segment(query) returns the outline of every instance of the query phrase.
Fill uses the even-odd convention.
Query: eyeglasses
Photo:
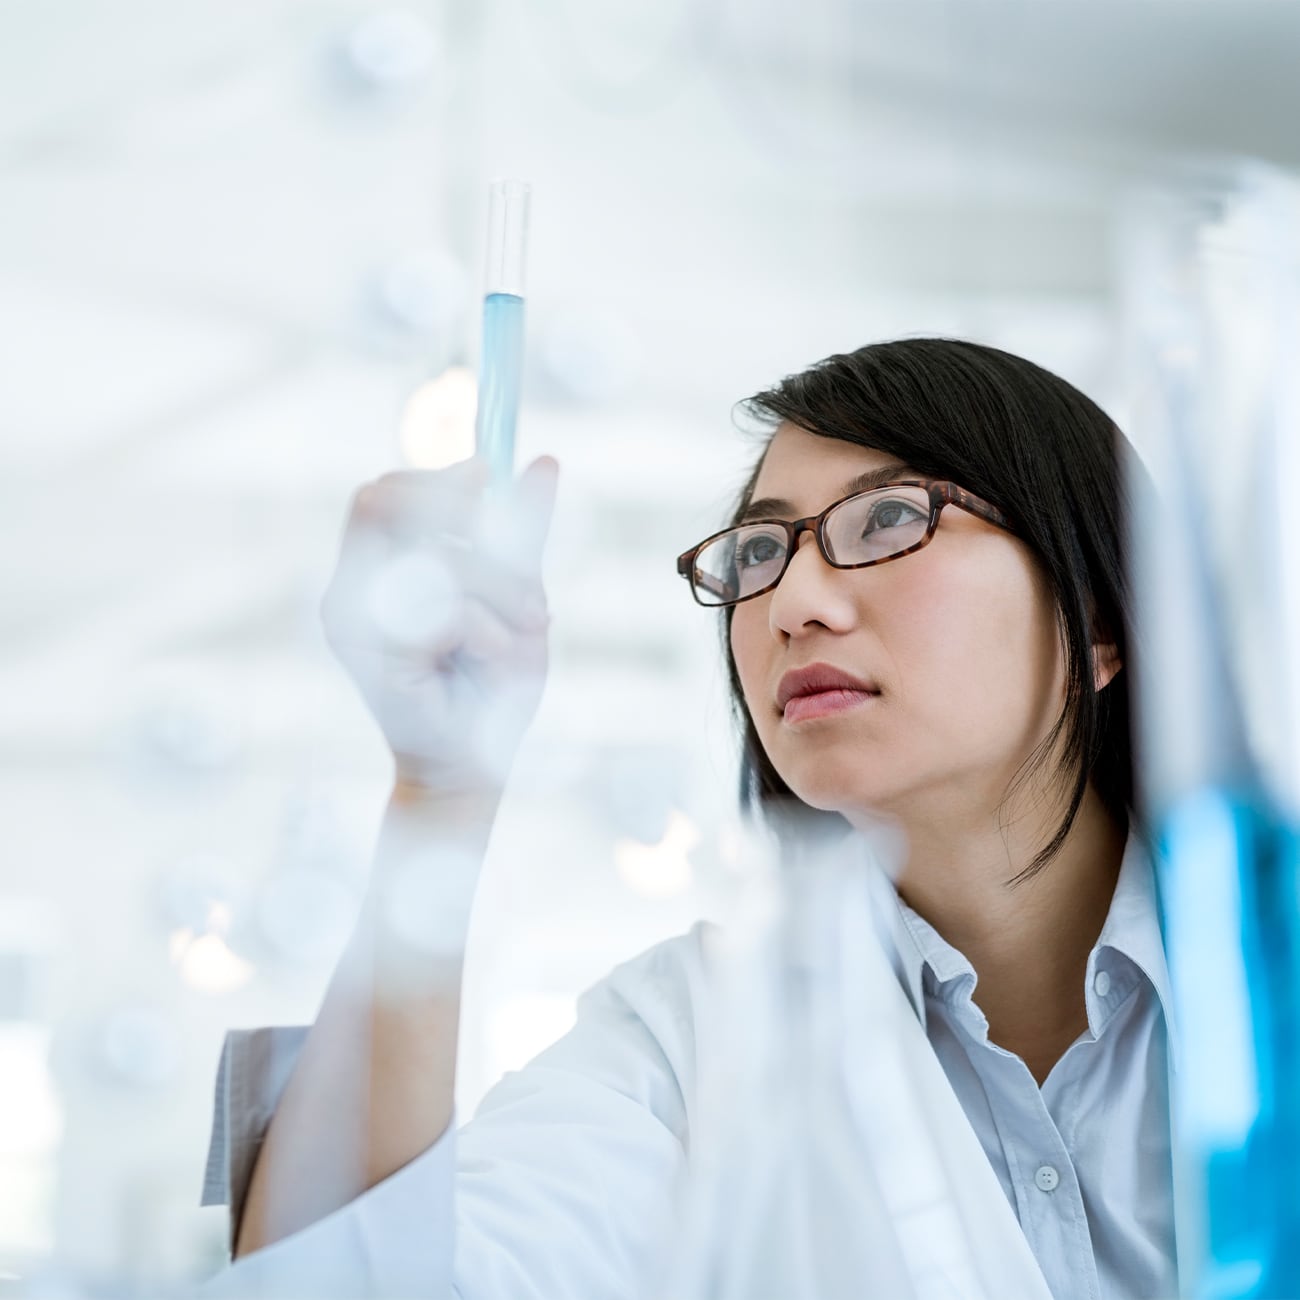
[[[887,562],[922,549],[933,537],[944,506],[953,505],[1008,531],[1015,531],[1008,517],[994,505],[949,481],[924,479],[901,481],[840,499],[818,515],[792,521],[762,520],[718,532],[677,558],[677,573],[690,582],[693,595],[698,604],[714,607],[732,605],[772,590],[783,577],[803,531],[812,530],[825,562],[838,569],[857,569]]]

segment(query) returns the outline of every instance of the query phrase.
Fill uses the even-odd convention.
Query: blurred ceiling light
[[[699,833],[694,823],[682,812],[675,810],[670,814],[663,837],[658,843],[649,845],[626,839],[617,841],[614,848],[616,870],[626,886],[639,895],[649,898],[669,898],[685,892],[693,884],[693,871],[688,852],[699,842]]]
[[[201,851],[187,856],[168,871],[161,883],[161,899],[166,920],[172,930],[185,929],[197,934],[211,933],[228,934],[235,909],[237,890],[234,867],[219,854]]]
[[[50,1031],[46,1026],[0,1021],[0,1077],[5,1080],[6,1104],[0,1111],[0,1153],[7,1157],[43,1151],[56,1145],[63,1133],[63,1116],[49,1065]]]
[[[244,985],[251,977],[254,969],[252,965],[232,952],[219,934],[194,935],[190,930],[178,930],[170,937],[169,950],[172,961],[177,966],[182,980],[197,991],[215,995],[230,992]]]
[[[47,1255],[54,1247],[55,1194],[59,1147],[64,1131],[63,1109],[50,1065],[50,1030],[44,1026],[0,1021],[0,1078],[3,1082],[5,1104],[0,1110],[0,1166],[5,1172],[0,1181],[0,1258],[6,1265]],[[22,1280],[15,1272],[0,1271],[0,1295],[36,1294],[20,1285]],[[40,1291],[71,1297],[78,1292],[62,1289],[44,1277]]]
[[[399,92],[409,89],[433,69],[439,50],[439,43],[433,28],[422,15],[407,9],[392,9],[369,15],[357,22],[344,37],[341,50],[347,71],[362,88],[381,93]]]
[[[474,426],[477,403],[477,387],[474,375],[465,367],[450,367],[435,379],[421,385],[408,398],[400,417],[399,437],[402,453],[409,464],[416,468],[433,469],[443,468],[474,455]]]

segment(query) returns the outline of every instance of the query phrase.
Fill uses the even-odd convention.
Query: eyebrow
[[[843,484],[840,495],[847,496],[881,487],[897,481],[901,477],[917,477],[916,472],[906,465],[899,463],[892,463],[859,475]],[[785,498],[765,497],[751,501],[738,518],[737,523],[743,523],[759,519],[794,516],[798,511],[793,502]]]

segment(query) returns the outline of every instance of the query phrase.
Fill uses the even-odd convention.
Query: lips
[[[803,668],[789,671],[781,678],[777,688],[776,701],[778,710],[784,712],[790,700],[804,696],[819,695],[828,692],[849,692],[876,695],[880,693],[879,688],[875,683],[855,676],[828,664],[814,663]]]

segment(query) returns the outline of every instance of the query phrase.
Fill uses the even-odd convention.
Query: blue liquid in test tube
[[[507,293],[488,293],[484,299],[482,356],[476,429],[476,451],[491,465],[494,479],[508,478],[513,468],[515,436],[520,395],[524,329],[524,299],[519,295]]]
[[[524,272],[530,186],[519,181],[500,181],[492,184],[489,199],[487,262],[476,430],[476,453],[488,461],[494,482],[505,482],[513,476],[515,436],[521,388],[524,344]]]

